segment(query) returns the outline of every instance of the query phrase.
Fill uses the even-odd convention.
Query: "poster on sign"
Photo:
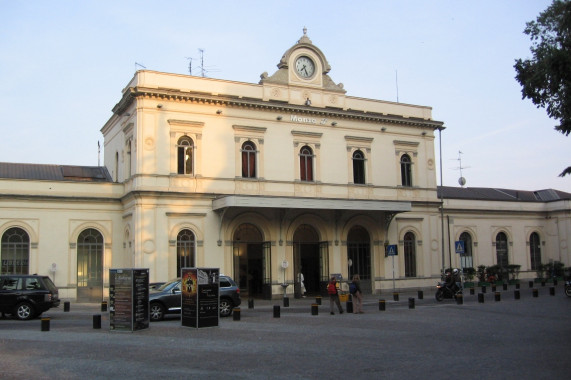
[[[207,327],[214,327],[219,325],[219,268],[182,268],[181,273],[181,321],[183,326],[198,328]]]
[[[110,330],[117,331],[136,331],[145,329],[149,327],[149,269],[138,269],[128,268],[126,269],[110,269],[109,276],[109,302]]]

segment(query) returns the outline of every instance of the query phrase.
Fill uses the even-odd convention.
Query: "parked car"
[[[22,320],[27,320],[37,317],[52,307],[58,307],[60,303],[59,293],[57,288],[48,276],[32,275],[15,275],[5,274],[0,276],[0,312],[11,315],[15,318]]]
[[[177,278],[166,283],[161,286],[156,290],[150,289],[149,299],[150,307],[150,321],[159,321],[163,319],[166,314],[180,314],[181,310],[181,279]],[[233,308],[239,306],[241,302],[239,292],[239,288],[232,278],[222,275],[219,277],[220,285],[219,299],[220,317],[227,317],[231,315]]]
[[[161,286],[165,284],[165,282],[152,282],[154,283],[149,283],[149,289],[152,290],[156,290]]]

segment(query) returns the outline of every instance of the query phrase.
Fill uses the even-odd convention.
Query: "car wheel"
[[[232,314],[233,304],[231,300],[225,298],[221,298],[223,299],[220,299],[220,306],[219,304],[220,310],[220,316],[223,317],[227,317],[231,315]]]
[[[32,319],[35,315],[34,307],[30,304],[26,302],[22,302],[16,306],[14,314],[15,317],[20,320],[27,320]]]
[[[158,303],[152,303],[150,306],[150,320],[153,321],[160,321],[164,319],[165,311],[165,310],[164,306]]]

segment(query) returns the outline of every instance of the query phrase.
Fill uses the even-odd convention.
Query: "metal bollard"
[[[538,296],[538,289],[534,289],[536,288],[532,289],[532,293],[533,297],[537,298]]]
[[[42,317],[41,320],[41,331],[50,331],[50,317]]]
[[[69,312],[70,310],[70,303],[69,301],[65,301],[64,304],[64,312]]]
[[[318,314],[318,305],[319,304],[315,303],[311,305],[311,315],[313,315],[317,316]]]
[[[237,308],[233,308],[233,313],[232,311],[233,316],[233,320],[236,321],[240,321],[241,313],[241,311],[239,307],[235,307]]]
[[[498,302],[501,300],[501,293],[499,292],[495,292],[495,301]]]
[[[484,295],[483,293],[479,293],[478,296],[478,303],[484,303]]]
[[[93,315],[93,329],[101,329],[101,315],[99,314],[95,315]]]
[[[456,297],[456,302],[458,305],[462,305],[463,303],[463,295],[461,294],[457,294]]]
[[[409,309],[414,309],[415,307],[415,299],[413,297],[409,297],[408,299],[408,303]]]
[[[553,296],[555,295],[555,287],[550,287],[550,295]]]
[[[529,288],[533,288],[533,281],[529,281],[528,284],[529,284]]]
[[[346,301],[346,309],[347,313],[353,313],[353,305],[352,301]]]
[[[423,299],[423,292],[422,290],[418,290],[418,299],[421,300]]]
[[[519,300],[520,298],[520,292],[519,290],[515,290],[514,293],[514,298],[515,300]]]
[[[106,312],[107,310],[107,301],[103,301],[102,303],[101,301],[101,312]]]
[[[289,307],[289,297],[284,297],[283,300],[283,306],[285,307]]]
[[[393,295],[394,302],[395,301],[399,301],[399,294],[398,292],[394,292]]]
[[[278,305],[274,305],[273,310],[273,317],[276,318],[280,318],[280,306]]]
[[[316,296],[315,302],[317,305],[321,305],[322,303],[322,297],[320,296]]]
[[[379,311],[385,311],[386,309],[386,303],[384,299],[380,299],[379,302]]]
[[[250,298],[248,301],[248,309],[254,309],[254,299]]]

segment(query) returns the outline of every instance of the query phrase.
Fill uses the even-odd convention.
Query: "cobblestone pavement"
[[[520,289],[520,299],[516,301],[513,287],[499,291],[499,297],[490,289],[483,295],[465,293],[462,305],[452,300],[435,302],[433,289],[425,290],[421,300],[417,292],[401,293],[397,302],[391,293],[365,297],[364,314],[329,314],[329,299],[324,298],[317,315],[312,315],[313,298],[289,299],[289,307],[284,307],[283,300],[254,301],[254,309],[248,308],[248,300],[243,300],[239,319],[222,318],[218,327],[202,329],[183,327],[176,316],[161,322],[151,323],[149,329],[135,332],[110,332],[108,314],[100,311],[100,305],[71,303],[69,312],[63,312],[63,305],[43,314],[50,318],[48,331],[41,331],[41,320],[23,321],[0,319],[0,379],[106,379],[189,378],[202,375],[215,379],[229,378],[250,379],[314,379],[318,378],[385,379],[485,379],[489,378],[548,379],[569,379],[571,351],[571,298],[564,296],[562,284],[553,288],[554,295],[550,295],[550,286],[539,287],[535,298],[532,289]],[[93,317],[101,316],[101,329],[93,328]],[[273,315],[275,305],[280,306],[279,319]],[[385,299],[385,310],[381,312],[379,299]]]

